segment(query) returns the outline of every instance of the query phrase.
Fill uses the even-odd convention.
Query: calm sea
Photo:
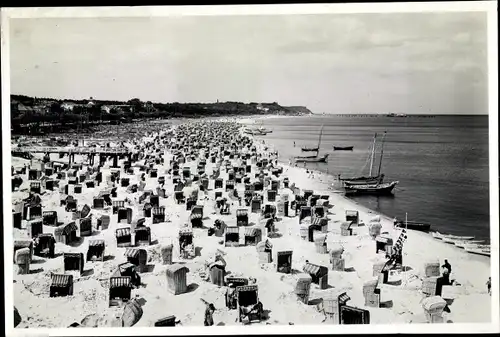
[[[278,151],[283,162],[294,156],[308,154],[301,151],[300,146],[317,146],[320,129],[324,125],[320,154],[330,153],[328,164],[307,163],[309,168],[347,177],[363,174],[367,175],[369,170],[369,159],[374,133],[381,134],[386,131],[382,169],[387,181],[398,180],[399,184],[394,191],[394,196],[357,196],[352,198],[361,204],[386,215],[404,220],[407,211],[409,221],[420,221],[431,224],[433,230],[456,235],[473,235],[480,239],[489,240],[489,183],[488,116],[450,116],[422,117],[375,117],[314,116],[310,117],[274,118],[261,121],[265,127],[273,130],[273,133],[256,138],[264,139]],[[376,174],[379,165],[381,136],[373,168]],[[354,151],[332,151],[334,146],[354,146]]]

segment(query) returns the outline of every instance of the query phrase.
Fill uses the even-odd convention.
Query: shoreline
[[[271,265],[259,266],[255,247],[221,247],[216,239],[208,237],[205,231],[196,230],[194,239],[196,245],[202,247],[201,255],[184,262],[189,269],[188,283],[197,284],[197,289],[181,296],[173,296],[166,293],[165,266],[158,262],[158,244],[147,247],[155,265],[154,271],[142,275],[148,287],[134,290],[135,295],[146,299],[143,316],[136,326],[152,326],[154,321],[170,313],[176,315],[185,326],[201,326],[204,306],[199,297],[211,301],[220,309],[215,317],[216,321],[233,326],[235,312],[224,310],[224,290],[204,281],[197,272],[211,253],[220,247],[225,251],[228,268],[232,275],[252,276],[259,280],[259,293],[265,308],[271,311],[270,324],[320,324],[323,318],[314,307],[298,302],[293,292],[297,276],[276,273]],[[383,287],[384,301],[390,300],[394,302],[393,308],[369,308],[372,324],[403,323],[423,323],[425,319],[421,305],[420,280],[423,263],[431,260],[448,258],[454,266],[453,276],[464,285],[447,318],[456,322],[488,322],[491,306],[486,306],[484,301],[492,299],[485,292],[485,279],[490,273],[489,258],[479,263],[471,258],[469,254],[431,238],[422,236],[414,231],[408,231],[408,239],[403,251],[404,265],[412,267],[405,271],[391,275],[391,282],[401,282],[400,286]],[[75,284],[75,295],[70,298],[51,298],[40,296],[46,281],[47,273],[60,270],[61,258],[47,260],[41,264],[44,270],[38,274],[14,275],[14,302],[23,317],[31,317],[27,327],[63,327],[94,313],[109,318],[115,313],[107,306],[105,286],[100,285],[100,280],[106,278],[116,264],[124,260],[123,248],[115,247],[114,231],[119,225],[113,216],[109,229],[84,240],[93,239],[103,239],[107,242],[106,253],[115,257],[114,261],[94,264],[87,262],[95,271],[89,280],[84,279]],[[361,222],[368,224],[370,219],[378,213],[358,204],[328,189],[326,183],[308,176],[304,168],[283,164],[283,175],[302,189],[312,189],[315,193],[329,195],[332,207],[328,213],[330,220],[327,243],[341,243],[345,249],[346,267],[352,268],[352,272],[329,271],[329,282],[333,288],[346,290],[351,298],[350,305],[364,308],[364,299],[361,291],[364,282],[372,278],[372,264],[380,261],[381,257],[375,253],[374,242],[368,235],[368,225],[354,228],[355,236],[340,236],[336,231],[339,224],[345,217],[345,210],[358,210]],[[293,264],[297,270],[307,260],[331,267],[328,254],[316,254],[313,245],[300,237],[297,217],[289,217],[275,223],[282,237],[271,240],[276,250],[293,248]],[[153,239],[161,243],[175,242],[178,228],[189,219],[184,205],[175,205],[172,195],[173,186],[171,180],[166,178],[169,197],[160,200],[167,211],[167,224],[152,224],[148,217],[146,224],[152,228]],[[200,200],[210,218],[208,224],[219,218],[231,225],[235,225],[234,213],[238,205],[232,206],[232,216],[213,216],[213,193],[210,189],[207,201]],[[382,227],[396,240],[402,230],[392,228],[392,219],[381,216]],[[43,197],[43,203],[50,208],[59,209],[57,196],[48,194]],[[58,244],[55,251],[78,252],[86,248],[85,244],[75,247]],[[91,202],[94,193],[89,191],[81,195],[79,205]],[[157,179],[147,177],[145,189],[154,189]],[[312,287],[311,298],[323,297],[324,291]],[[259,224],[258,215],[249,213],[249,221]],[[61,220],[71,221],[71,215],[62,211]],[[165,163],[171,158],[171,151],[165,151]],[[112,170],[108,167],[103,167],[103,176]],[[14,230],[14,235],[18,237],[25,232]],[[176,246],[173,260],[179,260]],[[187,163],[194,171],[196,162]],[[125,193],[125,188],[119,186],[119,193]],[[133,177],[131,184],[137,183],[138,177]],[[100,211],[92,209],[92,214],[99,215]],[[322,172],[319,177],[328,176]]]
[[[351,202],[360,207],[364,207],[388,218],[394,219],[396,216],[399,221],[405,222],[405,211],[408,210],[408,222],[418,222],[422,219],[422,223],[430,224],[431,228],[429,232],[439,232],[446,235],[469,236],[473,236],[479,240],[484,240],[487,245],[492,243],[491,218],[479,219],[479,225],[476,225],[469,216],[465,225],[461,225],[456,227],[449,224],[459,223],[460,219],[455,217],[452,222],[443,215],[437,210],[431,215],[419,210],[417,211],[413,208],[406,209],[402,207],[403,203],[395,202],[395,206],[389,205],[391,201],[377,205],[377,201],[376,197],[370,196],[364,196],[356,197],[344,196]],[[293,157],[296,155],[302,155],[291,148],[291,142],[296,139],[298,143],[303,132],[293,135],[300,138],[292,139],[286,136],[290,144],[288,149],[287,144],[272,134],[265,136],[260,135],[254,138],[260,142],[265,141],[269,148],[275,149],[280,148],[286,155],[280,154],[279,162],[285,166],[291,160],[293,166]],[[307,164],[307,168],[316,172],[321,172],[328,177],[326,179],[329,183],[329,188],[343,195],[343,189],[340,185],[337,176],[340,171],[332,174],[336,164],[322,164],[312,163],[311,165]],[[286,133],[286,125],[302,125],[291,121],[284,124],[279,122],[263,125],[268,129],[272,129],[275,123],[280,135]],[[416,201],[411,205],[418,205],[418,200],[423,194],[412,192],[404,194],[410,198],[404,199],[408,206],[408,200]],[[322,153],[330,153],[330,160],[334,160],[335,152],[331,152],[331,144],[329,143],[327,149],[322,145]],[[397,198],[398,192],[407,192],[409,186],[404,186],[400,184],[396,188],[394,194]],[[398,180],[398,178],[393,176],[391,180]],[[382,210],[376,210],[378,206]],[[349,176],[347,174],[342,177]]]
[[[312,189],[315,191],[321,191],[321,194],[327,194],[338,200],[343,204],[353,209],[355,209],[367,215],[378,216],[387,223],[392,224],[394,218],[381,212],[374,210],[351,199],[344,195],[341,190],[336,190],[331,187],[331,182],[336,180],[334,176],[322,171],[316,170],[308,170],[316,174],[327,177],[326,181],[307,178],[308,173],[305,171],[309,168],[291,166],[284,160],[278,158],[278,162],[287,170],[298,170],[303,177],[301,180],[305,181],[315,187],[308,187],[305,189]],[[484,256],[474,255],[467,253],[462,249],[446,243],[440,240],[434,239],[431,233],[434,232],[431,224],[431,229],[428,233],[410,229],[406,230],[413,235],[422,239],[430,240],[427,242],[432,242],[440,244],[444,247],[453,248],[459,253],[463,252],[473,259],[477,259],[484,262],[490,267],[490,257]],[[274,146],[261,138],[257,138],[250,136],[257,141],[257,144],[262,145],[262,140],[266,146]],[[296,186],[301,186],[306,183],[296,182]],[[487,241],[491,243],[491,238]]]

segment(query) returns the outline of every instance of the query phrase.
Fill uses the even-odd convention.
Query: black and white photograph
[[[2,8],[2,132],[6,330],[8,337],[44,331],[52,335],[141,334],[224,334],[426,332],[499,332],[498,188],[498,85],[497,2],[462,2],[414,4],[410,3],[213,6]]]

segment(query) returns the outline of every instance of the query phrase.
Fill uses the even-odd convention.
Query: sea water
[[[308,168],[328,173],[332,182],[336,176],[349,177],[360,175],[368,175],[374,134],[378,132],[376,153],[372,174],[378,173],[382,135],[386,130],[382,167],[380,172],[385,174],[385,182],[396,180],[400,182],[391,196],[351,196],[355,201],[382,214],[404,220],[407,212],[409,221],[418,221],[431,224],[431,229],[444,233],[458,235],[472,235],[479,239],[490,240],[488,122],[488,116],[419,116],[399,117],[377,116],[332,116],[307,116],[284,118],[270,118],[258,122],[274,132],[255,138],[265,140],[279,152],[281,161],[286,163],[294,156],[315,154],[301,151],[302,146],[317,147],[321,126],[323,127],[320,155],[329,153],[328,163],[307,163]],[[334,151],[332,146],[354,146],[353,151]]]

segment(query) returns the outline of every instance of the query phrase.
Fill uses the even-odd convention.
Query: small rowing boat
[[[433,239],[434,238],[440,240],[447,239],[448,242],[450,240],[448,239],[456,240],[467,241],[472,240],[475,238],[472,236],[462,236],[448,235],[442,234],[438,232],[432,232]]]
[[[451,238],[445,236],[445,237],[442,238],[442,241],[448,244],[454,244],[455,240]]]
[[[341,178],[339,174],[338,178],[341,181],[343,186],[350,185],[356,185],[377,184],[382,184],[384,179],[384,174],[380,174],[381,168],[381,164],[380,164],[377,176],[372,176],[373,167],[375,156],[375,151],[377,135],[376,132],[373,140],[373,144],[371,148],[370,161],[370,168],[368,176],[362,176],[346,178]],[[382,161],[382,155],[381,158]]]
[[[321,126],[321,127],[317,149],[318,151],[315,156],[296,156],[294,159],[296,163],[302,162],[304,163],[311,162],[322,163],[326,163],[328,160],[329,154],[324,154],[323,156],[319,156],[319,150],[321,146],[321,142],[324,125]],[[310,150],[312,151],[313,149],[306,150],[308,151]],[[302,148],[302,151],[304,151],[304,148]]]
[[[440,240],[442,240],[442,235],[438,232],[433,232],[431,233],[433,238]]]
[[[333,146],[333,149],[336,151],[351,151],[353,150],[353,146],[347,146],[343,147],[339,146]]]
[[[391,194],[393,190],[399,182],[398,181],[394,181],[389,183],[374,184],[356,185],[345,185],[344,188],[346,194],[373,194],[378,195]]]
[[[484,240],[471,240],[467,241],[461,240],[453,240],[454,245],[459,248],[464,249],[468,245],[475,244],[479,244],[484,243]]]
[[[414,230],[425,232],[429,232],[432,225],[419,222],[409,221],[406,223],[402,221],[398,221],[396,224],[397,227],[401,228],[405,228],[409,229]]]
[[[491,253],[491,249],[489,246],[485,245],[469,245],[471,246],[466,246],[465,249],[468,253],[485,256],[487,256],[489,257]]]
[[[313,147],[303,147],[300,149],[304,152],[317,152],[319,151],[319,147],[311,148]]]
[[[326,154],[322,156],[311,156],[299,157],[295,157],[295,162],[299,163],[300,162],[311,162],[326,163],[328,159],[329,155],[330,154]]]

